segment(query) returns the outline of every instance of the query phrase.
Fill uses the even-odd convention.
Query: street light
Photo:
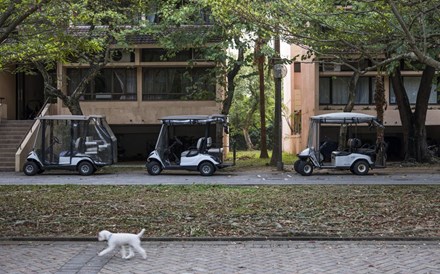
[[[283,64],[278,64],[274,64],[273,69],[273,73],[275,85],[275,112],[274,123],[275,129],[274,136],[274,150],[273,152],[276,157],[274,157],[276,161],[277,170],[279,171],[283,170],[282,153],[282,115],[281,117],[282,109],[282,102],[281,104],[282,99],[281,84],[282,78],[286,76],[287,72],[287,67]],[[279,54],[279,47],[278,52]]]

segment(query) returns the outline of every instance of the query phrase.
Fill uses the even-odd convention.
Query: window
[[[143,73],[142,100],[215,100],[216,86],[215,81],[216,79],[210,68],[194,68],[190,69],[182,68],[143,68]]]
[[[294,62],[294,72],[301,72],[301,63],[299,62]]]
[[[342,105],[348,103],[349,84],[351,77],[320,77],[319,84],[319,101],[320,105]],[[356,89],[355,104],[363,104],[365,105],[374,103],[373,98],[375,83],[374,77],[360,77],[358,81]]]
[[[132,68],[116,68],[112,69],[103,69],[87,87],[82,100],[128,100],[133,101],[137,99],[136,94],[137,87],[136,86],[136,70]],[[67,69],[67,88],[68,94],[72,94],[80,82],[87,73],[87,69]]]
[[[421,79],[421,77],[416,77],[407,76],[403,77],[403,82],[410,104],[414,104],[416,103],[418,91]],[[438,104],[439,100],[437,92],[437,88],[436,84],[433,83],[429,100],[429,104]],[[395,96],[392,84],[390,82],[390,103],[392,104],[396,104],[396,96]]]

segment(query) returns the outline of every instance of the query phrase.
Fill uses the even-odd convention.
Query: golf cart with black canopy
[[[212,115],[187,115],[169,116],[160,118],[162,125],[156,144],[155,149],[149,154],[146,165],[149,175],[159,175],[164,170],[186,170],[199,171],[202,176],[210,176],[218,169],[231,166],[235,163],[224,163],[223,135],[228,133],[228,125],[227,116],[218,114]]]
[[[294,164],[295,171],[304,176],[308,176],[312,174],[314,168],[327,169],[346,169],[357,175],[363,175],[367,174],[370,168],[384,168],[386,163],[386,145],[383,141],[383,131],[384,127],[377,117],[360,113],[343,112],[341,113],[330,113],[310,117],[310,124],[307,148],[297,155],[298,159]],[[336,134],[334,139],[328,138],[327,134],[333,125],[333,130]],[[362,141],[358,135],[364,136],[366,140]],[[382,130],[382,134],[377,135],[378,130]],[[374,132],[371,132],[374,127]],[[347,134],[340,134],[344,132]]]
[[[112,164],[117,162],[117,141],[115,136],[106,121],[104,116],[94,115],[89,116],[75,115],[50,115],[48,116],[36,117],[40,122],[33,150],[30,152],[24,165],[23,170],[26,175],[33,175],[38,174],[50,169],[76,170],[82,175],[92,175],[98,168]]]

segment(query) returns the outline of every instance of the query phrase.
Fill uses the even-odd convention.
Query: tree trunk
[[[343,112],[352,112],[352,111],[354,107],[356,95],[356,89],[358,81],[360,76],[359,72],[355,71],[351,77],[349,84],[349,88],[348,90],[349,92],[348,97],[348,101],[344,108]]]
[[[239,46],[238,47],[238,54],[237,59],[234,63],[233,68],[227,74],[227,88],[224,101],[223,102],[222,110],[222,114],[228,115],[231,107],[235,91],[235,78],[240,70],[243,62],[244,60],[244,51],[243,47]],[[237,45],[241,45],[239,41],[237,41]]]
[[[376,107],[377,117],[382,123],[384,120],[384,113],[387,107],[387,103],[385,97],[385,91],[383,78],[380,74],[376,76],[376,85],[374,97]],[[376,145],[376,158],[375,163],[379,166],[385,166],[386,162],[386,149],[384,141],[384,128],[377,128]]]
[[[402,150],[404,154],[404,161],[408,160],[414,157],[414,150],[413,152],[414,144],[413,145],[414,137],[414,129],[412,125],[414,124],[410,103],[403,84],[401,73],[399,67],[390,77],[399,111],[399,113],[402,125],[403,142],[403,146]]]
[[[254,146],[250,137],[249,132],[249,128],[243,127],[243,134],[245,141],[247,149],[248,150],[250,151],[254,149]]]
[[[395,73],[390,76],[399,110],[400,117],[402,122],[403,142],[403,150],[405,154],[405,160],[415,159],[418,162],[426,162],[431,160],[431,156],[427,149],[426,134],[426,128],[425,124],[426,120],[427,108],[433,80],[435,73],[435,69],[427,65],[423,71],[420,87],[419,87],[417,99],[414,113],[412,113],[410,103],[403,84],[400,69],[397,69]]]
[[[258,105],[258,98],[257,100],[258,95],[257,95],[251,106],[251,107],[247,113],[245,118],[243,122],[243,133],[247,148],[247,150],[253,150],[254,148],[254,146],[250,137],[249,133],[249,129],[251,125],[252,121],[252,118],[254,114],[257,109]]]
[[[353,108],[354,108],[356,92],[357,83],[359,79],[360,75],[359,72],[355,71],[352,76],[350,80],[349,87],[348,91],[349,91],[347,104],[345,106],[343,111],[346,112],[352,112]],[[341,125],[339,132],[338,145],[338,150],[343,150],[346,148],[347,132],[347,126],[345,125]]]
[[[418,92],[417,97],[416,105],[414,113],[414,123],[416,151],[416,160],[420,162],[429,162],[432,160],[432,156],[428,150],[426,130],[426,119],[428,107],[429,99],[432,87],[432,83],[435,75],[435,68],[430,66],[426,66],[423,72]]]
[[[266,119],[265,106],[265,97],[264,70],[265,56],[261,52],[261,48],[265,43],[264,39],[260,38],[256,41],[255,52],[255,57],[256,59],[259,78],[259,88],[260,114],[260,121],[261,127],[260,132],[260,158],[269,158],[267,147]]]

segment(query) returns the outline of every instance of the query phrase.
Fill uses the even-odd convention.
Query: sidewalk
[[[115,252],[99,258],[96,253],[106,247],[106,243],[102,242],[0,242],[0,273],[163,273],[349,273],[440,273],[440,241],[424,242],[326,241],[262,241],[240,242],[147,242],[141,243],[147,252],[148,258],[144,261],[138,254],[131,260],[121,260],[119,253]]]

